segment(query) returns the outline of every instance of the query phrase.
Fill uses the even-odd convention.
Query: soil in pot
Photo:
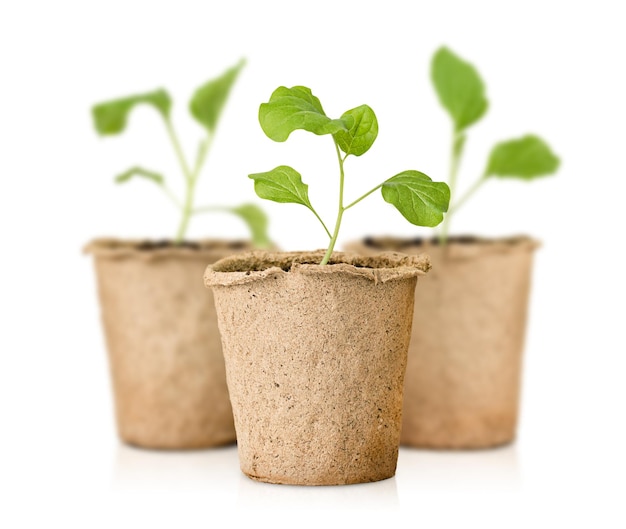
[[[226,364],[227,378],[235,420],[241,470],[252,479],[273,483],[309,485],[334,485],[376,481],[392,477],[396,468],[401,420],[402,393],[416,279],[430,268],[427,257],[402,255],[390,252],[370,257],[336,252],[328,265],[319,266],[324,251],[308,253],[252,252],[227,258],[207,268],[204,283],[213,289]]]
[[[103,324],[109,358],[119,436],[125,443],[142,447],[161,449],[184,449],[201,448],[233,443],[236,438],[212,293],[204,288],[201,278],[207,265],[233,253],[251,249],[245,242],[207,241],[192,242],[174,246],[170,242],[128,241],[101,239],[88,244],[86,251],[94,256]]]
[[[348,245],[349,249],[366,253],[384,250],[394,250],[412,254],[424,252],[430,256],[433,268],[416,291],[413,331],[409,349],[405,386],[403,421],[401,443],[408,446],[442,449],[461,449],[484,448],[505,444],[514,440],[517,428],[524,339],[533,254],[538,244],[526,237],[493,240],[470,237],[451,238],[446,247],[441,247],[436,240],[373,238]]]

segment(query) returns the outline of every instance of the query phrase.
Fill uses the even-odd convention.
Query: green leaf
[[[225,71],[220,77],[209,81],[195,91],[190,102],[190,111],[194,118],[211,133],[215,131],[219,118],[233,85],[237,78],[239,73],[245,64],[245,60],[241,59],[238,64]]]
[[[431,77],[441,104],[449,113],[454,123],[456,132],[462,131],[480,119],[485,113],[488,107],[488,102],[485,95],[485,86],[479,74],[473,65],[463,60],[446,47],[442,47],[434,54],[431,66]]]
[[[492,149],[484,176],[510,177],[530,180],[534,178],[548,175],[553,173],[558,169],[560,162],[559,158],[553,153],[547,143],[537,136],[527,135],[523,137],[499,143]]]
[[[136,106],[142,104],[147,104],[155,107],[166,120],[169,116],[171,105],[171,99],[169,95],[165,90],[160,89],[151,92],[118,99],[100,103],[92,107],[92,114],[95,128],[99,134],[106,135],[111,135],[120,133],[125,129],[129,113]]]
[[[432,227],[437,226],[443,219],[443,213],[449,209],[450,191],[448,185],[442,182],[433,182],[429,176],[414,170],[408,170],[400,173],[389,179],[382,184],[382,194],[385,201],[394,205],[407,220],[414,225]]]
[[[136,166],[131,168],[124,172],[118,175],[115,179],[116,183],[124,183],[128,181],[135,176],[142,177],[151,180],[157,184],[162,186],[164,179],[162,175],[158,173],[141,168]]]
[[[251,233],[253,244],[258,248],[268,248],[272,245],[268,235],[268,218],[264,211],[258,206],[254,204],[243,204],[230,210],[232,213],[239,216],[247,225]]]
[[[250,174],[249,178],[253,179],[256,194],[261,198],[270,200],[281,203],[294,203],[303,205],[312,210],[308,195],[308,185],[303,183],[300,174],[295,170],[288,166],[278,166],[270,171],[262,173]]]
[[[317,135],[332,134],[349,128],[343,120],[333,120],[326,116],[318,98],[314,96],[309,88],[301,86],[289,88],[281,86],[273,92],[268,103],[261,104],[259,111],[259,122],[266,135],[271,139],[278,142],[285,142],[293,130],[306,130]]]
[[[378,134],[378,124],[376,116],[373,110],[367,105],[362,105],[344,113],[340,118],[348,125],[348,130],[335,133],[334,137],[341,150],[345,153],[360,156],[369,150],[373,144]]]

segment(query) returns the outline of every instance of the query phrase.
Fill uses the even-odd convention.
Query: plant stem
[[[453,212],[456,212],[487,180],[488,178],[485,174],[479,178],[453,206],[448,211],[447,215],[449,215]]]
[[[449,179],[450,197],[454,196],[456,185],[458,170],[463,149],[464,135],[455,130],[453,134],[453,138],[451,150],[451,155]],[[445,245],[447,241],[451,216],[451,212],[448,212],[445,216],[441,227],[441,231],[439,236],[440,244]]]
[[[186,179],[189,180],[191,179],[191,173],[183,152],[181,146],[170,119],[166,117],[165,122],[169,138],[173,146],[180,165]]]
[[[211,212],[227,212],[231,210],[232,209],[224,206],[201,206],[203,207],[198,207],[194,209],[192,213],[195,214]]]
[[[331,257],[338,236],[343,214],[345,210],[343,205],[344,183],[344,164],[345,158],[342,158],[339,148],[336,142],[333,138],[339,163],[340,171],[339,201],[338,212],[334,230],[327,250],[320,264],[321,265],[326,265]]]
[[[182,216],[177,232],[175,239],[175,244],[181,244],[183,241],[186,233],[190,218],[192,214],[193,202],[194,184],[193,180],[188,180],[188,184],[186,190],[186,194],[185,203],[182,210]]]
[[[348,205],[344,207],[344,211],[352,207],[383,186],[383,183],[380,184],[363,195]]]
[[[212,141],[212,136],[208,136],[200,145],[193,171],[190,173],[180,147],[176,148],[179,144],[173,129],[170,125],[171,135],[175,148],[179,154],[179,158],[186,177],[186,186],[185,201],[182,210],[182,216],[175,240],[176,244],[180,244],[183,240],[185,236],[191,216],[196,212],[194,209],[194,201],[195,187],[201,170]]]
[[[163,182],[160,186],[163,190],[167,196],[168,196],[178,209],[182,209],[182,206],[179,199],[176,196]]]
[[[213,135],[210,135],[201,142],[199,146],[193,173],[194,177],[197,179],[203,165],[212,143],[213,139]]]
[[[330,240],[332,237],[332,236],[326,225],[322,219],[316,211],[311,207],[311,210],[322,225],[327,234]]]

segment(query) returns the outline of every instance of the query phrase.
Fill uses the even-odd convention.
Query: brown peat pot
[[[533,255],[539,243],[529,238],[485,239],[470,237],[452,238],[444,248],[435,240],[372,238],[347,245],[348,249],[365,253],[392,250],[413,254],[424,252],[430,256],[432,269],[416,291],[413,330],[409,350],[406,376],[401,444],[416,447],[442,449],[462,449],[485,448],[509,443],[514,440],[517,426],[524,340]]]
[[[233,408],[241,469],[249,478],[270,483],[309,485],[332,485],[371,482],[393,477],[396,469],[401,422],[403,385],[413,312],[413,301],[417,278],[430,268],[425,256],[409,256],[388,252],[369,257],[336,252],[326,266],[319,265],[324,252],[257,252],[235,255],[207,267],[204,284],[213,289],[226,364],[227,379]]]
[[[114,393],[118,432],[124,442],[141,447],[160,449],[184,449],[203,448],[232,443],[236,440],[231,407],[227,389],[224,364],[212,293],[204,288],[202,278],[206,265],[236,252],[251,249],[247,243],[209,240],[175,246],[167,242],[131,241],[100,239],[90,243],[84,250],[94,256],[103,325],[107,346]]]

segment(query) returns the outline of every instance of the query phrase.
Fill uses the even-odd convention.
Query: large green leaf
[[[190,102],[190,111],[194,118],[211,133],[215,131],[219,118],[233,85],[237,78],[239,73],[245,64],[245,60],[242,59],[238,64],[230,68],[219,77],[209,81],[195,91]]]
[[[120,174],[114,179],[118,183],[124,183],[128,181],[132,178],[136,176],[144,178],[153,181],[159,185],[163,184],[164,180],[162,175],[153,171],[148,170],[141,167],[135,166]]]
[[[258,206],[254,204],[243,204],[237,207],[230,208],[230,211],[241,218],[247,225],[250,231],[254,246],[258,248],[268,248],[271,244],[268,234],[268,227],[269,221],[267,216],[263,210]]]
[[[296,86],[291,88],[279,87],[273,92],[268,103],[261,104],[259,111],[259,122],[266,135],[271,139],[278,142],[284,142],[293,131],[299,129],[308,131],[318,135],[332,134],[348,128],[342,119],[334,120],[326,116],[318,98],[314,96],[309,88],[301,86]]]
[[[334,137],[343,153],[359,156],[368,151],[373,144],[378,134],[378,124],[376,116],[373,110],[367,105],[362,105],[344,113],[340,118],[348,125],[348,130],[335,133]]]
[[[164,89],[159,89],[152,92],[127,97],[100,103],[92,107],[92,114],[97,132],[103,135],[111,135],[120,133],[125,129],[127,122],[128,116],[134,107],[141,104],[147,104],[152,106],[158,110],[164,118],[168,119],[171,107],[171,99],[168,93]]]
[[[254,180],[254,186],[256,194],[261,198],[270,200],[281,203],[292,203],[301,204],[312,210],[308,195],[308,185],[303,183],[301,176],[297,171],[288,166],[278,166],[270,171],[262,173],[250,174],[248,177]]]
[[[415,225],[431,227],[437,226],[443,219],[443,213],[449,209],[450,191],[448,185],[442,182],[433,182],[429,176],[414,170],[408,170],[400,173],[389,179],[382,184],[382,194],[385,201],[394,205],[407,220]]]
[[[534,178],[548,175],[553,173],[558,169],[560,162],[559,158],[554,154],[546,142],[534,135],[527,135],[523,137],[499,143],[492,149],[484,176],[510,177],[530,180]]]
[[[463,60],[446,47],[442,47],[434,54],[431,66],[431,74],[432,80],[442,106],[448,111],[454,123],[456,132],[462,131],[480,119],[485,113],[488,107],[488,102],[485,95],[485,86],[479,74],[473,65]]]

